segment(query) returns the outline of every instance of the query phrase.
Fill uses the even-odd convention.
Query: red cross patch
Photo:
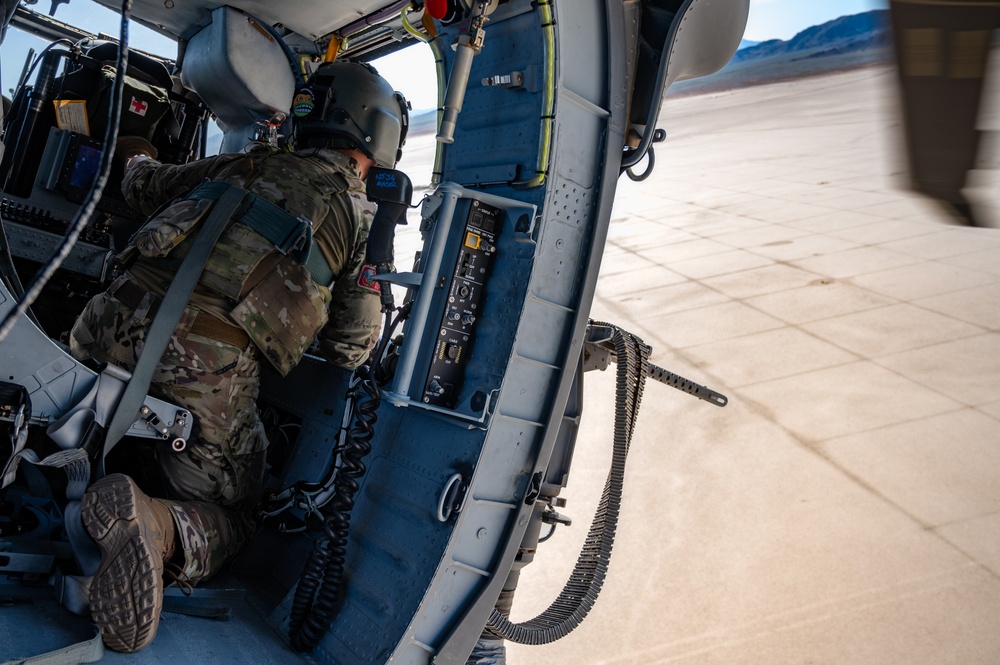
[[[364,265],[359,276],[358,286],[364,289],[377,293],[381,293],[381,284],[375,279],[376,273],[376,268],[372,265]]]
[[[130,111],[140,116],[145,116],[148,108],[148,103],[137,99],[133,96],[129,109]]]

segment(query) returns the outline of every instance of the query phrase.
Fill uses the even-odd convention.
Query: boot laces
[[[190,582],[184,573],[182,567],[173,561],[164,562],[164,577],[170,584],[176,584],[184,596],[190,597],[193,593],[194,587]]]

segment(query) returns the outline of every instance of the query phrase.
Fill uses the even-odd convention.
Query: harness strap
[[[334,283],[335,276],[331,267],[322,252],[314,245],[310,244],[309,250],[304,265],[316,283],[329,287]]]
[[[233,219],[251,228],[273,243],[278,251],[285,254],[294,249],[302,249],[306,241],[311,238],[311,223],[303,218],[297,218],[270,201],[255,194],[249,193],[243,210],[236,214]],[[233,186],[223,181],[206,181],[193,190],[184,198],[188,200],[218,200]]]
[[[102,659],[105,653],[100,631],[95,625],[95,635],[88,639],[71,645],[58,650],[22,659],[8,660],[0,665],[75,665],[98,662]]]
[[[276,204],[258,195],[250,194],[242,211],[233,218],[255,231],[271,242],[280,253],[285,254],[292,252],[308,270],[314,281],[325,286],[331,285],[334,279],[334,273],[326,258],[312,243],[313,230],[312,223],[303,216],[296,217]],[[231,185],[221,181],[209,181],[200,185],[184,198],[196,200],[202,199],[218,200]]]
[[[28,421],[32,413],[30,398],[27,390],[22,386],[12,383],[0,382],[0,416],[4,416],[11,420],[10,443],[11,454],[4,466],[0,468],[0,488],[4,488],[13,482],[15,478],[19,456],[24,448],[28,434]]]
[[[227,190],[218,200],[199,232],[193,247],[187,255],[158,308],[157,314],[147,332],[144,347],[128,384],[108,427],[103,450],[98,462],[97,477],[104,477],[104,459],[125,434],[138,417],[139,410],[145,398],[155,369],[175,329],[219,237],[236,211],[250,193],[243,189],[227,184]]]

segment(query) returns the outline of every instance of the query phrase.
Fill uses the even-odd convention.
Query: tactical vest
[[[312,239],[328,216],[348,227],[354,247],[367,235],[367,217],[362,213],[368,203],[344,194],[348,189],[363,190],[364,181],[317,159],[292,155],[260,150],[254,150],[247,157],[253,160],[252,176],[208,181],[153,216],[132,238],[124,255],[136,255],[135,262],[151,261],[158,265],[178,265],[194,242],[192,231],[205,219],[213,204],[228,187],[241,185],[253,192],[232,218],[209,257],[198,284],[235,304],[229,318],[242,328],[273,366],[284,375],[294,367],[327,321],[331,285],[346,265],[331,267]],[[283,208],[268,198],[283,202]]]

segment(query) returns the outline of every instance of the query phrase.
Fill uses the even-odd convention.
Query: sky
[[[744,38],[753,41],[764,41],[772,39],[788,40],[803,29],[843,16],[852,15],[878,9],[888,8],[888,0],[751,0],[750,14]]]
[[[744,38],[756,41],[775,39],[788,39],[804,29],[838,17],[883,8],[887,5],[887,0],[751,0],[750,14]],[[424,45],[419,45],[375,64],[381,73],[410,100],[415,110],[436,108],[436,91],[433,84],[422,78],[413,76],[414,71],[434,71],[429,49]],[[60,4],[54,17],[58,20],[78,26],[92,33],[104,32],[118,36],[119,22],[116,14],[88,0],[73,0],[68,4]],[[29,48],[39,51],[46,44],[38,39],[11,28],[0,52],[0,86],[7,97],[19,77]],[[170,40],[133,23],[130,32],[130,44],[136,48],[172,57],[176,50]],[[36,11],[45,11],[47,2],[35,5]],[[487,30],[487,49],[489,43]]]

